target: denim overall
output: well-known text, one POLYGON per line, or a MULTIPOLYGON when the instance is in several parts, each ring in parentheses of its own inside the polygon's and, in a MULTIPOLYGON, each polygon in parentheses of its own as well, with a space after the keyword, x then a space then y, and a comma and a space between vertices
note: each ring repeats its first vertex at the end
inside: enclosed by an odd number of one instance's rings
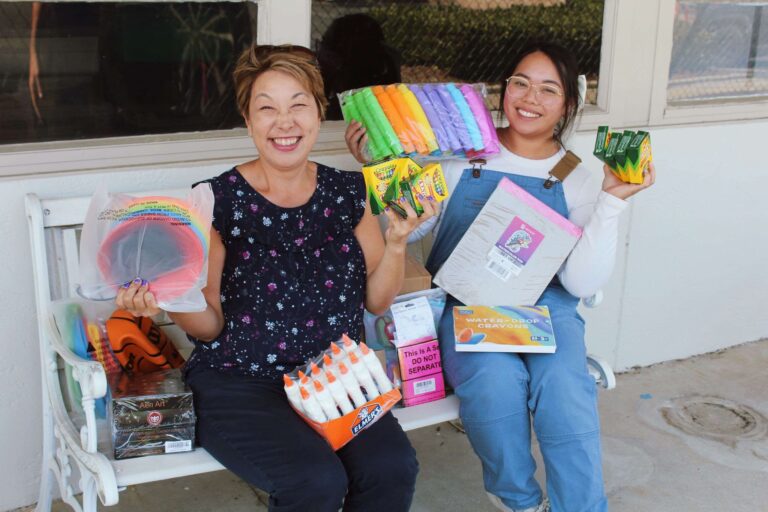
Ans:
MULTIPOLYGON (((473 448, 481 460, 486 491, 501 498, 505 505, 514 510, 537 506, 542 500, 542 492, 534 477, 536 467, 531 451, 530 412, 545 464, 548 494, 553 512, 587 512, 608 510, 603 488, 600 437, 595 384, 587 369, 583 320, 576 310, 578 299, 569 293, 554 278, 537 303, 549 306, 557 347, 555 354, 528 354, 455 351, 452 307, 462 303, 450 296, 438 328, 445 375, 460 400, 460 416, 473 448)), ((473 177, 473 169, 465 169, 443 216, 439 231, 426 265, 433 276, 456 246, 502 177, 508 178, 565 217, 568 213, 562 183, 556 181, 551 188, 544 188, 545 180, 483 169, 478 177, 473 177)))

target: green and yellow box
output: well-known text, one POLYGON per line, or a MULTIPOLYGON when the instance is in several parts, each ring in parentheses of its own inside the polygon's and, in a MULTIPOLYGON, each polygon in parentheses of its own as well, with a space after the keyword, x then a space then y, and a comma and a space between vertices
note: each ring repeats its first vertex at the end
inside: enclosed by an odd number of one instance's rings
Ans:
POLYGON ((643 131, 638 131, 634 136, 627 149, 626 153, 625 170, 628 176, 628 182, 635 184, 643 183, 644 179, 644 173, 647 168, 649 163, 653 161, 650 138, 650 133, 643 131))
POLYGON ((650 133, 643 131, 634 132, 629 130, 623 132, 611 132, 608 126, 599 126, 597 133, 593 154, 600 160, 605 163, 618 178, 626 183, 641 184, 643 180, 643 174, 652 159, 650 133))

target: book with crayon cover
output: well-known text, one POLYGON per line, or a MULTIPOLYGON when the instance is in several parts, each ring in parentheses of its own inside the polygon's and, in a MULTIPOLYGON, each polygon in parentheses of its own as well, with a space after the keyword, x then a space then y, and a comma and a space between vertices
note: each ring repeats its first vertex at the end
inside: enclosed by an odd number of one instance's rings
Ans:
POLYGON ((453 313, 456 351, 465 352, 512 352, 535 353, 553 353, 557 348, 548 306, 458 306, 453 308, 453 313))

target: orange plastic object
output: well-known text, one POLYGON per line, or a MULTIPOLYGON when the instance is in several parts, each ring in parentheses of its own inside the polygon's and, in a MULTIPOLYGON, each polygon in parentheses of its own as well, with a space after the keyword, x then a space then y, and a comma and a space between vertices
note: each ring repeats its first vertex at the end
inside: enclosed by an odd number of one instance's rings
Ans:
POLYGON ((429 152, 426 143, 422 137, 418 127, 418 121, 403 97, 394 85, 389 85, 384 88, 390 99, 395 106, 403 121, 407 129, 408 135, 413 142, 417 152, 421 154, 428 154, 429 152))
POLYGON ((126 371, 136 373, 146 373, 162 369, 177 368, 183 364, 184 360, 171 341, 165 334, 149 317, 135 317, 125 310, 116 310, 106 323, 106 331, 113 351, 121 365, 126 371))
POLYGON ((410 131, 406 125, 392 100, 381 85, 377 86, 372 86, 371 89, 382 108, 384 113, 401 143, 406 153, 412 153, 416 150, 409 133, 410 131))

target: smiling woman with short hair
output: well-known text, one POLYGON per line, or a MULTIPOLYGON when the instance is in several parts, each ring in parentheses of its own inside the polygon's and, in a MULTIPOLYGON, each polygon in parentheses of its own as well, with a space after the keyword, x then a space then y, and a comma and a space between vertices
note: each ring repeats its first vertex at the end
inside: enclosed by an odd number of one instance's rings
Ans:
MULTIPOLYGON (((343 506, 345 511, 406 511, 410 506, 418 466, 413 449, 393 415, 387 414, 356 438, 336 452, 291 409, 283 388, 282 376, 329 346, 344 333, 355 335, 361 331, 364 307, 375 313, 385 312, 403 283, 407 235, 436 212, 430 201, 424 201, 426 213, 419 218, 407 204, 408 218, 401 218, 388 211, 389 225, 383 237, 367 202, 363 174, 337 170, 309 160, 324 114, 323 83, 312 52, 304 47, 287 46, 255 46, 242 53, 234 74, 237 102, 259 156, 207 181, 211 185, 215 199, 205 312, 169 315, 192 339, 196 347, 184 371, 194 393, 199 442, 220 462, 248 482, 269 492, 272 511, 334 511, 343 506)), ((159 312, 148 284, 121 289, 116 302, 138 316, 159 312)))

